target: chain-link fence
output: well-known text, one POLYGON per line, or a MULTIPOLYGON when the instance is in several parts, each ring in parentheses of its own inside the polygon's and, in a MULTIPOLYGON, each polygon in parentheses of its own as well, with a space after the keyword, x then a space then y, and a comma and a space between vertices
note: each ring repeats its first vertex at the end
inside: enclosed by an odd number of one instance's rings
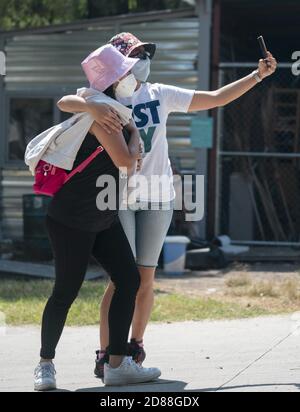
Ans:
MULTIPOLYGON (((217 206, 216 225, 218 233, 228 233, 233 240, 239 242, 269 244, 300 244, 300 80, 300 76, 296 76, 292 73, 291 64, 280 64, 276 73, 235 102, 219 110, 218 123, 218 139, 217 206)), ((249 73, 255 66, 244 64, 222 64, 220 68, 220 86, 227 84, 249 73)))

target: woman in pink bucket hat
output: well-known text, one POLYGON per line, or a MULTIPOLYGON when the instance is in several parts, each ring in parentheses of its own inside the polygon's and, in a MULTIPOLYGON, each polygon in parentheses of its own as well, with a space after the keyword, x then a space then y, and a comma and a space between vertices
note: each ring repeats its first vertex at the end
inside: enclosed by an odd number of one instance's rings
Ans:
MULTIPOLYGON (((90 84, 90 87, 102 92, 109 88, 121 79, 131 76, 135 80, 133 75, 131 74, 131 70, 138 61, 138 59, 125 56, 117 50, 112 45, 105 45, 91 53, 81 64, 81 65, 90 84)), ((136 87, 136 82, 134 88, 136 87)))
MULTIPOLYGON (((185 113, 211 109, 225 105, 235 100, 253 88, 262 80, 276 71, 277 62, 270 52, 267 59, 259 61, 257 69, 248 75, 217 90, 211 91, 191 90, 158 83, 152 84, 147 81, 156 47, 153 43, 142 42, 130 33, 119 33, 108 42, 126 56, 135 57, 140 61, 131 69, 138 84, 132 97, 117 99, 123 105, 133 108, 134 120, 143 140, 145 153, 142 168, 137 174, 145 183, 137 195, 133 205, 126 210, 120 210, 119 216, 134 253, 141 277, 141 283, 137 298, 132 327, 132 338, 130 344, 131 353, 136 362, 142 363, 145 358, 145 352, 143 346, 143 336, 152 311, 154 299, 153 287, 156 269, 161 250, 172 218, 175 195, 173 183, 173 175, 168 153, 167 129, 166 125, 169 114, 173 112, 180 112, 185 113), (167 177, 162 191, 157 185, 152 191, 151 182, 152 176, 167 177)), ((106 130, 117 129, 120 124, 112 110, 105 105, 91 105, 83 99, 79 100, 76 96, 67 96, 59 106, 61 110, 69 112, 75 111, 91 113, 98 124, 106 130)), ((114 291, 114 285, 110 284, 104 296, 101 307, 101 350, 97 355, 95 372, 100 377, 103 373, 103 365, 107 356, 105 349, 108 341, 108 329, 107 314, 114 291)))
MULTIPOLYGON (((93 153, 101 143, 104 149, 84 170, 72 177, 54 196, 49 206, 46 223, 55 259, 56 276, 53 292, 45 307, 42 323, 42 342, 40 354, 41 360, 35 371, 34 385, 36 390, 43 391, 56 388, 55 368, 53 362, 55 351, 64 327, 68 312, 82 285, 91 254, 103 266, 110 276, 115 288, 115 292, 109 310, 109 358, 105 364, 104 381, 105 385, 122 385, 147 382, 157 379, 161 373, 157 368, 144 368, 136 364, 131 357, 127 356, 127 341, 134 311, 137 292, 140 284, 140 277, 130 245, 118 217, 118 187, 120 167, 134 168, 139 157, 139 135, 135 127, 124 128, 123 132, 106 133, 95 121, 86 136, 77 154, 73 170, 93 153), (115 207, 105 208, 106 204, 102 204, 99 199, 107 197, 107 187, 99 186, 98 182, 103 176, 107 182, 113 181, 111 198, 115 199, 115 207)), ((81 63, 92 88, 104 93, 112 98, 132 95, 137 83, 131 72, 138 59, 126 57, 109 44, 92 53, 81 63)))

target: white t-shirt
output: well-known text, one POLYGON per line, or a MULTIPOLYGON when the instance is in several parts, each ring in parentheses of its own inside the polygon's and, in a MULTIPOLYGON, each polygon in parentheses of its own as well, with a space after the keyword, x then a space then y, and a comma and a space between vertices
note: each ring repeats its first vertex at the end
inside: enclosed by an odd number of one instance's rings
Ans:
POLYGON ((173 184, 173 175, 168 153, 167 128, 166 127, 168 116, 171 112, 178 112, 187 113, 195 91, 157 83, 153 84, 149 83, 142 83, 139 89, 134 93, 133 97, 119 100, 123 105, 133 108, 133 115, 136 125, 140 132, 144 147, 145 155, 143 162, 142 169, 138 172, 129 181, 129 204, 137 200, 143 202, 167 202, 172 201, 175 197, 175 192, 173 184), (135 186, 134 190, 131 188, 135 186))

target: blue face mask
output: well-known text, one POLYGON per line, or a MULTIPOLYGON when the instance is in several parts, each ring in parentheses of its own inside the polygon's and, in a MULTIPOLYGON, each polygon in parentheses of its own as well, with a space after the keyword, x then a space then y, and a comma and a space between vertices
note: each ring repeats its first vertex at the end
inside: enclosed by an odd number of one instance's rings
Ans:
POLYGON ((142 82, 146 82, 150 74, 150 68, 151 62, 149 57, 144 58, 146 59, 140 59, 131 70, 134 75, 136 79, 142 82))

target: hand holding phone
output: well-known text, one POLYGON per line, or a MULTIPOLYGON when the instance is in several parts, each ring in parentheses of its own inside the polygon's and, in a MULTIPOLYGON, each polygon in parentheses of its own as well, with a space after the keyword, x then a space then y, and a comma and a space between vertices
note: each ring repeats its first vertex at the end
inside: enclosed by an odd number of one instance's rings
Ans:
POLYGON ((259 36, 257 39, 259 43, 262 55, 263 58, 259 60, 258 69, 254 72, 259 77, 257 78, 255 77, 257 81, 260 81, 266 77, 274 73, 277 67, 277 62, 275 58, 273 56, 268 50, 265 43, 263 36, 259 36), (257 79, 260 78, 260 80, 257 79))
POLYGON ((261 50, 263 58, 266 59, 268 57, 266 45, 264 39, 262 35, 257 38, 257 39, 259 43, 261 50))
POLYGON ((264 59, 266 64, 268 68, 271 67, 271 64, 269 60, 267 59, 269 58, 268 51, 263 37, 262 35, 257 38, 257 39, 259 43, 262 54, 263 59, 264 59))

